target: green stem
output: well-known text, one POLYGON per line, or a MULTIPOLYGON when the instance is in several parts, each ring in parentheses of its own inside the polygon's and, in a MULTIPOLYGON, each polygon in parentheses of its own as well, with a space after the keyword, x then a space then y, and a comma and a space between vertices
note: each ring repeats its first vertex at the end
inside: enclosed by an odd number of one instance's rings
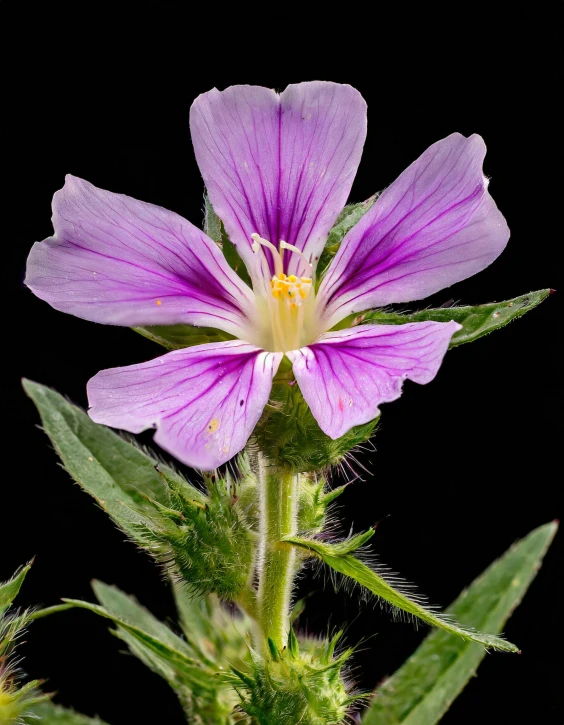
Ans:
POLYGON ((295 553, 289 545, 280 542, 284 537, 293 535, 297 530, 298 485, 298 475, 286 472, 278 469, 261 456, 259 464, 260 514, 260 545, 259 566, 258 609, 259 621, 263 637, 263 651, 268 651, 267 641, 270 637, 281 650, 285 646, 290 626, 289 619, 290 600, 295 572, 295 553))

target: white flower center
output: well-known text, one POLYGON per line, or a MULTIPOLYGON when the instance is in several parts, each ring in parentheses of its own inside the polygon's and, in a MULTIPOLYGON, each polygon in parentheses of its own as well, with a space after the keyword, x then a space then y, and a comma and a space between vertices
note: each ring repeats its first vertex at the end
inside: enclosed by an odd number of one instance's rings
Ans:
POLYGON ((315 296, 312 277, 298 277, 294 275, 286 275, 284 271, 284 251, 302 256, 311 269, 310 264, 298 248, 281 240, 278 249, 272 244, 255 233, 251 235, 253 241, 252 248, 257 256, 257 263, 252 275, 255 294, 260 308, 260 343, 263 348, 272 351, 286 352, 297 349, 313 341, 313 313, 315 296), (274 262, 274 276, 264 253, 265 248, 269 249, 274 262))

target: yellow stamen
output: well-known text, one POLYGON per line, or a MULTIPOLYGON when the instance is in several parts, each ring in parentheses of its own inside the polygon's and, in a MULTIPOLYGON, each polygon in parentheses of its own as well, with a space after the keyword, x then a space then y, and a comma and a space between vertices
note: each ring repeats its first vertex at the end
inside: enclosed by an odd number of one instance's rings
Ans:
MULTIPOLYGON (((252 273, 255 292, 266 303, 265 312, 268 316, 264 319, 265 327, 265 343, 268 349, 279 351, 288 351, 297 349, 310 339, 311 317, 313 293, 309 299, 314 280, 310 277, 299 277, 295 274, 287 275, 284 271, 284 251, 298 254, 311 269, 312 266, 306 256, 297 247, 280 240, 278 249, 269 241, 260 237, 258 233, 253 233, 251 237, 253 241, 252 248, 257 255, 256 272, 252 273), (271 256, 270 265, 268 255, 264 254, 264 247, 269 249, 271 256), (275 268, 272 273, 272 263, 275 268)), ((208 433, 213 431, 208 428, 208 433)))

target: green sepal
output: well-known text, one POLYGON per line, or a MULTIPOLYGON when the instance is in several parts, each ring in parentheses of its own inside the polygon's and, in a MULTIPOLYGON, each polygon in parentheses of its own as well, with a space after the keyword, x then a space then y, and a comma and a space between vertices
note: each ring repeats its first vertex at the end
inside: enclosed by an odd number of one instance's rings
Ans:
POLYGON ((295 659, 299 656, 299 643, 295 633, 293 627, 290 627, 288 637, 287 649, 292 658, 295 659))
POLYGON ((318 287, 331 262, 336 254, 344 237, 352 227, 356 225, 359 221, 373 205, 378 197, 377 193, 365 201, 360 203, 349 204, 343 208, 336 220, 334 225, 330 231, 324 249, 318 262, 316 276, 316 286, 318 287))
POLYGON ((294 624, 294 623, 301 615, 305 610, 307 604, 307 600, 312 597, 316 593, 313 591, 311 591, 303 597, 295 602, 292 609, 290 616, 290 624, 294 624))
POLYGON ((267 641, 268 641, 268 645, 270 653, 272 660, 276 662, 279 661, 280 657, 280 653, 276 644, 273 639, 269 637, 267 641))
POLYGON ((183 583, 174 583, 175 602, 178 610, 180 626, 188 644, 192 649, 196 657, 218 670, 225 668, 226 664, 239 663, 242 668, 249 658, 247 634, 252 628, 252 620, 241 611, 235 613, 222 605, 219 599, 214 595, 204 598, 194 598, 183 583))
POLYGON ((235 600, 247 586, 250 571, 253 565, 256 539, 235 491, 244 487, 244 481, 236 481, 228 472, 224 475, 205 475, 208 493, 204 500, 194 500, 191 496, 186 497, 175 482, 168 482, 170 490, 170 503, 168 508, 154 502, 155 516, 136 529, 136 539, 171 571, 172 576, 180 574, 187 587, 195 595, 202 596, 214 593, 224 599, 235 600))
POLYGON ((24 581, 26 576, 32 566, 28 563, 27 565, 19 569, 10 580, 4 583, 0 583, 0 618, 2 617, 15 598, 18 594, 24 581))
POLYGON ((0 725, 19 725, 30 711, 30 707, 51 697, 40 692, 41 681, 35 680, 22 683, 20 677, 21 673, 17 667, 18 661, 13 659, 16 647, 21 640, 21 636, 30 620, 30 611, 12 614, 8 610, 16 597, 30 568, 29 564, 20 569, 11 579, 0 585, 0 725))
POLYGON ((322 531, 326 527, 329 505, 341 495, 347 486, 347 484, 326 492, 326 482, 324 478, 313 475, 300 475, 298 483, 299 504, 298 509, 298 531, 304 534, 313 535, 322 531))
POLYGON ((340 323, 337 327, 347 327, 352 324, 369 323, 398 325, 413 322, 433 321, 446 322, 453 320, 462 326, 462 329, 456 332, 451 339, 449 349, 478 339, 504 326, 533 309, 548 297, 551 293, 551 289, 543 289, 502 302, 485 304, 476 306, 450 307, 424 310, 413 313, 388 313, 377 310, 363 313, 359 315, 353 315, 340 323))
POLYGON ((216 243, 220 244, 222 240, 222 222, 216 214, 214 210, 208 195, 206 193, 205 201, 204 232, 216 243))
POLYGON ((204 231, 222 250, 227 263, 248 286, 252 287, 251 279, 245 264, 239 254, 235 246, 230 240, 225 230, 223 223, 215 213, 208 196, 206 194, 205 201, 205 216, 204 231))
POLYGON ((62 707, 50 702, 43 702, 33 706, 29 710, 30 719, 24 721, 30 725, 39 721, 42 725, 108 725, 97 717, 89 717, 78 713, 70 709, 62 707))
POLYGON ((356 426, 335 441, 323 433, 305 401, 297 384, 291 378, 291 374, 282 373, 275 378, 269 403, 255 430, 254 439, 262 453, 277 466, 290 472, 299 473, 321 471, 340 464, 351 450, 371 437, 378 422, 379 418, 362 425, 356 426))
MULTIPOLYGON (((433 631, 400 669, 378 687, 371 705, 362 719, 362 725, 433 725, 439 721, 465 686, 476 674, 477 669, 485 654, 484 649, 471 642, 451 637, 443 631, 433 631)), ((446 611, 468 626, 499 632, 522 599, 538 571, 544 556, 558 528, 558 524, 553 522, 533 530, 528 536, 514 544, 501 558, 493 562, 456 600, 446 611)))
POLYGON ((317 642, 305 640, 301 648, 295 633, 290 629, 287 646, 280 651, 273 642, 270 650, 271 658, 263 660, 257 653, 251 650, 251 659, 245 670, 233 667, 226 679, 239 694, 240 700, 239 709, 259 725, 339 725, 345 720, 349 706, 366 695, 350 693, 343 670, 353 651, 348 648, 335 657, 335 646, 342 633, 338 633, 331 641, 317 642))
POLYGON ((350 553, 365 544, 374 533, 373 528, 369 531, 338 544, 333 544, 297 537, 286 537, 284 541, 309 552, 318 557, 333 570, 351 579, 394 607, 400 609, 432 626, 439 628, 466 640, 479 643, 484 647, 515 653, 519 651, 516 646, 495 635, 485 634, 462 627, 447 615, 441 614, 426 606, 421 598, 401 591, 401 587, 393 586, 382 576, 355 557, 350 553))
POLYGON ((40 693, 39 686, 43 683, 38 680, 31 681, 16 689, 12 689, 8 681, 8 690, 5 686, 4 677, 0 674, 0 725, 20 725, 23 723, 30 723, 34 722, 35 706, 48 700, 51 695, 40 693))
POLYGON ((202 344, 222 342, 235 339, 234 336, 220 330, 214 328, 204 327, 197 327, 184 324, 178 324, 167 326, 156 326, 134 327, 131 329, 146 338, 162 346, 168 350, 175 350, 202 344))

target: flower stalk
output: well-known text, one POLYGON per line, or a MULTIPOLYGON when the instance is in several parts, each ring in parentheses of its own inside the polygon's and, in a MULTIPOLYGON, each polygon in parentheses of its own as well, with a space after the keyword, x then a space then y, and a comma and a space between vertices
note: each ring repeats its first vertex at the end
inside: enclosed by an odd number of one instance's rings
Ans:
POLYGON ((298 492, 299 474, 288 472, 278 468, 261 455, 259 461, 260 533, 260 540, 258 566, 259 579, 258 594, 258 613, 261 632, 261 647, 265 652, 270 638, 280 650, 285 645, 289 630, 289 609, 295 571, 295 563, 296 554, 292 547, 282 543, 284 537, 293 535, 297 532, 298 492))

